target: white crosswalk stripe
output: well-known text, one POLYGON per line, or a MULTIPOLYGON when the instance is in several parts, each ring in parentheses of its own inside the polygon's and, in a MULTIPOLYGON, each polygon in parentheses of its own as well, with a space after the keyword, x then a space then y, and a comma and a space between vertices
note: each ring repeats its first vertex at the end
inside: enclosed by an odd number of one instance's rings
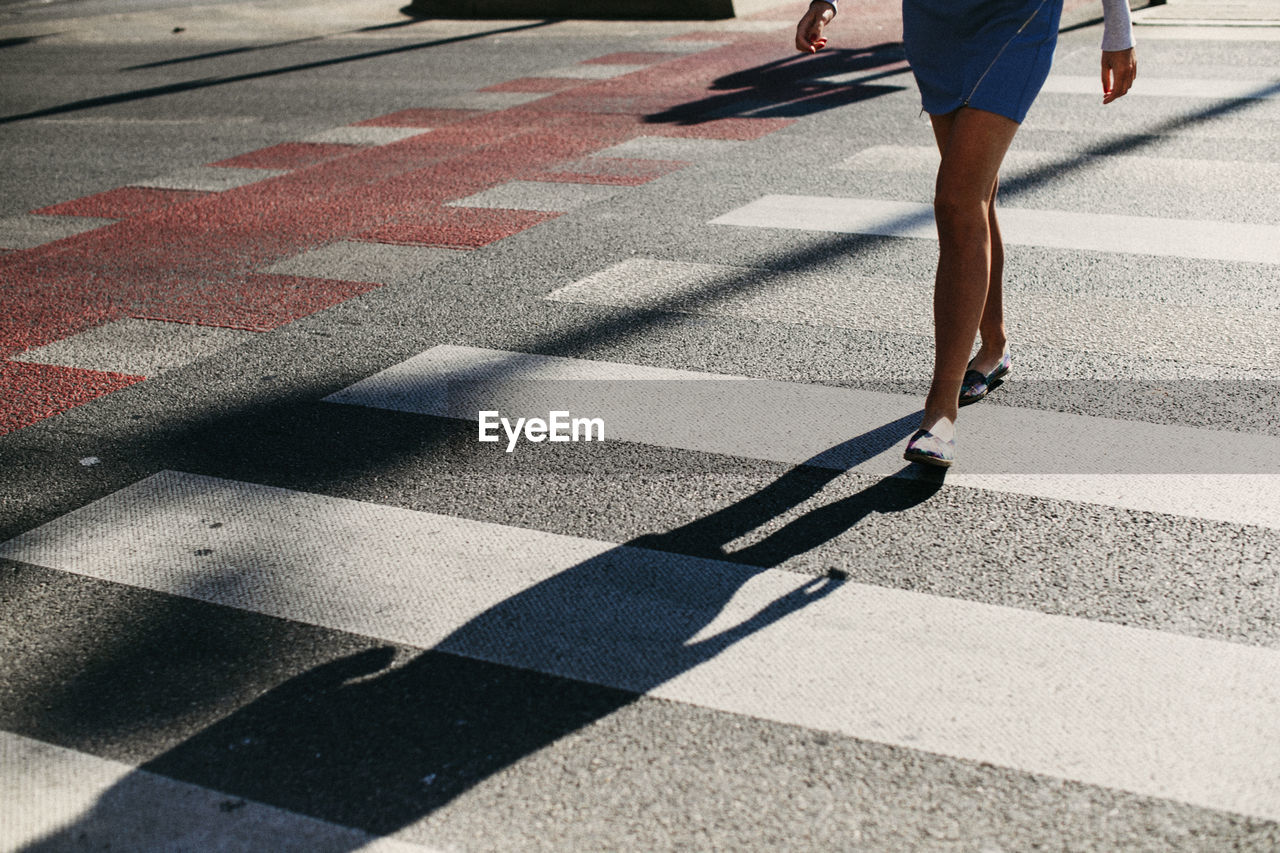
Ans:
MULTIPOLYGON (((903 436, 890 447, 848 445, 850 438, 917 412, 918 401, 899 395, 699 373, 442 345, 327 398, 335 402, 475 420, 482 409, 497 411, 514 423, 517 417, 545 417, 555 409, 604 420, 606 437, 663 446, 783 462, 849 469, 881 475, 911 476, 914 471, 901 460, 903 436)), ((993 406, 966 413, 964 427, 969 439, 964 470, 948 477, 948 483, 1006 492, 1280 528, 1280 439, 993 406), (1058 452, 1046 459, 1035 444, 1002 443, 1001 435, 1059 435, 1058 452)))
MULTIPOLYGON (((1158 256, 1280 264, 1280 226, 1261 224, 1172 219, 1003 207, 999 215, 1005 244, 1103 252, 1132 253, 1158 256)), ((712 224, 763 228, 782 228, 935 240, 932 205, 879 199, 778 195, 768 195, 712 220, 712 224)))
POLYGON ((1202 43, 1206 41, 1249 42, 1258 41, 1280 41, 1280 25, 1272 22, 1263 25, 1249 26, 1222 26, 1210 21, 1180 23, 1164 25, 1151 21, 1134 21, 1139 25, 1137 30, 1138 38, 1142 41, 1185 41, 1191 43, 1202 43))
MULTIPOLYGON (((1199 158, 1180 158, 1134 154, 1093 155, 1082 158, 1068 152, 1013 149, 1006 154, 1001 170, 1001 182, 1006 185, 1045 169, 1058 170, 1071 169, 1073 173, 1095 175, 1110 182, 1124 178, 1139 182, 1172 182, 1191 188, 1208 185, 1220 192, 1222 186, 1259 192, 1266 197, 1274 187, 1280 193, 1280 163, 1230 161, 1199 158)), ((931 189, 939 158, 936 146, 896 146, 880 145, 862 149, 843 160, 839 168, 887 173, 906 172, 928 177, 927 188, 931 189)))
POLYGON ((4 544, 0 555, 35 564, 413 645, 613 686, 648 695, 1260 817, 1280 819, 1280 741, 1275 740, 1275 707, 1280 704, 1280 652, 850 583, 844 584, 587 540, 167 471, 4 544))
POLYGON ((20 353, 14 360, 28 363, 58 365, 83 369, 109 371, 136 376, 153 377, 179 368, 217 351, 246 342, 256 333, 237 330, 127 318, 99 326, 73 336, 20 353))
MULTIPOLYGON (((551 292, 549 300, 741 317, 781 324, 801 324, 925 335, 932 334, 928 283, 874 277, 856 278, 813 271, 784 271, 634 258, 626 260, 551 292)), ((1010 335, 1020 346, 1044 345, 1181 361, 1187 352, 1187 328, 1230 330, 1230 334, 1206 336, 1195 343, 1196 364, 1172 367, 1164 378, 1193 378, 1212 374, 1215 365, 1242 368, 1280 366, 1280 312, 1256 308, 1221 306, 1200 306, 1090 297, 1088 312, 1080 310, 1079 300, 1038 293, 1020 293, 1008 300, 1017 306, 1007 321, 1010 335)))

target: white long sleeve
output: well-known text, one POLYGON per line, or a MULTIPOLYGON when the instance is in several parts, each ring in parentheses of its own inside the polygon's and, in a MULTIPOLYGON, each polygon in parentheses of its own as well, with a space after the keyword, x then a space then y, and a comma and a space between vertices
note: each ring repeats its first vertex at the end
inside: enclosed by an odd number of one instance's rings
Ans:
POLYGON ((1105 51, 1112 51, 1123 50, 1134 46, 1131 18, 1128 0, 1101 0, 1103 9, 1103 33, 1101 49, 1105 51))

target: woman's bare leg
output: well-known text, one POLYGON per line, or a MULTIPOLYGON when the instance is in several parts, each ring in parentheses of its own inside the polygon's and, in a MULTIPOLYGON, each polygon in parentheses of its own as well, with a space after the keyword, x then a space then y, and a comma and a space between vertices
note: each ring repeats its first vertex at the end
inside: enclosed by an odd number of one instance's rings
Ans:
MULTIPOLYGON (((996 210, 995 198, 998 194, 999 182, 998 176, 988 207, 991 247, 990 271, 986 300, 979 326, 980 348, 973 360, 974 368, 988 374, 999 362, 1007 346, 1007 335, 1004 323, 1003 308, 1003 282, 1004 250, 996 210)), ((953 112, 945 115, 932 117, 936 140, 941 154, 944 149, 957 113, 953 112)))
POLYGON ((1007 345, 1007 336, 1004 323, 1003 306, 1003 279, 1004 251, 997 218, 995 201, 999 183, 998 178, 989 209, 989 220, 991 240, 991 267, 986 300, 979 328, 980 347, 972 362, 975 369, 985 374, 991 372, 999 364, 1007 345))
POLYGON ((942 437, 950 439, 958 412, 959 389, 980 324, 992 337, 988 344, 999 342, 1002 351, 1004 332, 999 277, 1003 263, 1003 252, 994 211, 995 193, 1000 165, 1019 124, 994 113, 963 107, 951 114, 931 117, 942 156, 933 204, 939 236, 939 260, 934 292, 935 358, 934 373, 921 426, 942 437))

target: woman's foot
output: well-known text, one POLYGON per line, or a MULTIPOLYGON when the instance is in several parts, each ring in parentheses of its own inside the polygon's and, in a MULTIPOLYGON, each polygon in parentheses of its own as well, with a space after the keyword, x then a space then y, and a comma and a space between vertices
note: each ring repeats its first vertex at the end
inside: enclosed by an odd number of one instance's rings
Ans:
POLYGON ((944 468, 952 465, 955 457, 955 431, 954 422, 948 418, 926 418, 924 422, 929 426, 923 426, 910 439, 904 453, 904 459, 914 462, 944 468))
POLYGON ((961 406, 974 403, 984 398, 991 389, 993 383, 1005 376, 1011 369, 1010 355, 1006 347, 1002 352, 994 356, 981 352, 970 361, 962 382, 958 401, 961 406))

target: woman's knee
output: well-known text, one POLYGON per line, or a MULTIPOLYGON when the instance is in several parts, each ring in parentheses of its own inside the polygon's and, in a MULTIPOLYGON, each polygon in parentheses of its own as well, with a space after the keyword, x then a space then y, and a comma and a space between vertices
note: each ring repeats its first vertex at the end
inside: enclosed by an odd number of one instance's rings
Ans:
POLYGON ((934 210, 936 223, 941 236, 959 236, 964 237, 987 234, 991 227, 992 214, 988 199, 969 193, 948 192, 940 187, 934 197, 934 210))

